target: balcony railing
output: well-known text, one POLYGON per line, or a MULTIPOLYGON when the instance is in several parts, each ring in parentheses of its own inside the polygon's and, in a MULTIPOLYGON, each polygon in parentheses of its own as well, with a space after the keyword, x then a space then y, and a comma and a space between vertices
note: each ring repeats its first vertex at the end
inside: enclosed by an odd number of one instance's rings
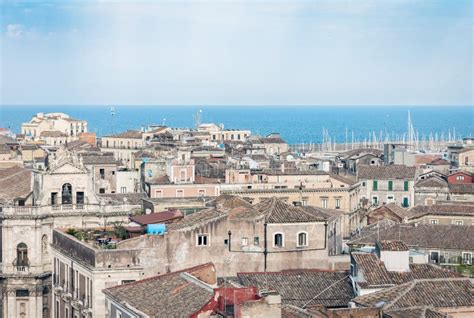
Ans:
POLYGON ((52 214, 64 212, 72 212, 76 211, 81 212, 102 212, 106 213, 109 212, 130 211, 130 204, 111 205, 91 204, 64 204, 62 205, 55 205, 33 206, 6 206, 2 207, 1 213, 5 215, 39 215, 47 213, 52 214))
POLYGON ((18 259, 15 259, 12 263, 13 266, 17 273, 23 273, 25 274, 29 272, 29 270, 30 264, 28 260, 24 261, 18 261, 18 259))

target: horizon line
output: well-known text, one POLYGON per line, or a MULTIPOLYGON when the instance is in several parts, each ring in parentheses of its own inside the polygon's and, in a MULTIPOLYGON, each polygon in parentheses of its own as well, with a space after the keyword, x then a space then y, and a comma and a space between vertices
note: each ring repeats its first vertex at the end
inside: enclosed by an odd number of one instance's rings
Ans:
POLYGON ((76 106, 97 107, 129 107, 133 106, 144 107, 289 107, 287 106, 296 107, 474 107, 474 103, 469 105, 470 104, 398 104, 118 104, 111 103, 107 104, 0 104, 0 107, 14 106, 15 107, 72 107, 76 106))

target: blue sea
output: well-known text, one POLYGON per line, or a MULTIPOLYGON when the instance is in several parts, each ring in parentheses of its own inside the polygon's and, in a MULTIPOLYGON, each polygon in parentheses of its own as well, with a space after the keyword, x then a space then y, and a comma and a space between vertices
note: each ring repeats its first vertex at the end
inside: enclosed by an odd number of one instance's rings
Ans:
POLYGON ((375 132, 378 137, 381 132, 400 135, 407 131, 407 118, 410 111, 414 128, 418 131, 419 138, 428 138, 430 133, 447 136, 455 133, 457 138, 474 136, 474 106, 419 106, 415 107, 397 106, 370 107, 350 106, 234 106, 116 106, 113 126, 109 106, 0 106, 0 127, 10 128, 13 132, 19 132, 21 123, 29 121, 36 112, 64 112, 75 118, 87 120, 89 124, 89 131, 95 132, 100 136, 110 134, 114 126, 115 132, 131 129, 139 129, 150 124, 165 124, 172 127, 194 127, 194 115, 202 109, 202 122, 222 123, 228 129, 238 128, 249 129, 254 133, 264 135, 278 131, 288 143, 321 143, 323 127, 327 130, 333 141, 342 143, 346 140, 351 141, 353 131, 355 139, 362 141, 375 132))

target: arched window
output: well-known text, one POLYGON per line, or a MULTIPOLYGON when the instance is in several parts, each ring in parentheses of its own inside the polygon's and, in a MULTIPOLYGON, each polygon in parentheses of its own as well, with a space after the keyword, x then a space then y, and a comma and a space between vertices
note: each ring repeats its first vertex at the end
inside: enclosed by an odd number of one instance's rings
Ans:
POLYGON ((17 246, 17 258, 16 265, 19 266, 28 266, 28 248, 26 244, 24 243, 19 243, 17 246))
POLYGON ((284 246, 284 238, 282 233, 275 233, 274 236, 274 247, 280 248, 284 246))
POLYGON ((72 185, 68 183, 67 183, 62 186, 62 204, 72 204, 72 185))
POLYGON ((305 232, 299 232, 297 235, 297 246, 301 247, 302 246, 307 246, 308 244, 307 233, 305 232))

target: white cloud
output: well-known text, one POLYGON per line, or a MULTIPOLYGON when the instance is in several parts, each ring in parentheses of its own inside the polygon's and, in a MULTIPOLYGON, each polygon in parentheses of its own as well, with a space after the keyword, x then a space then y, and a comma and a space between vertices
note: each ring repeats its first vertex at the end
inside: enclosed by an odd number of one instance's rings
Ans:
POLYGON ((8 24, 6 27, 6 33, 8 37, 17 38, 23 36, 25 32, 25 28, 23 25, 19 24, 8 24))

